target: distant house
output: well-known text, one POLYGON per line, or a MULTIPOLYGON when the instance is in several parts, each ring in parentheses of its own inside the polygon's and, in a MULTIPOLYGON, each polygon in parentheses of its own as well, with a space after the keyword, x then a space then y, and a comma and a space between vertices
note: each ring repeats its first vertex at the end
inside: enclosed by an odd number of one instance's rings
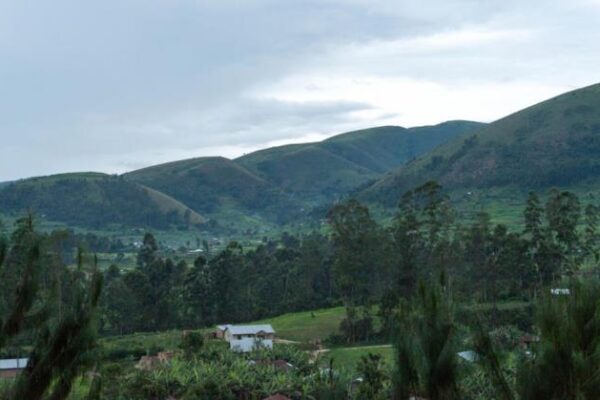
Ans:
POLYGON ((533 345, 539 342, 540 342, 540 337, 535 335, 526 334, 520 337, 519 343, 520 347, 525 350, 530 350, 532 346, 533 345))
POLYGON ((570 295, 570 289, 568 288, 554 288, 550 289, 552 295, 558 296, 563 295, 570 295))
POLYGON ((215 338, 220 339, 224 339, 225 337, 225 332, 228 327, 233 326, 229 324, 224 324, 226 325, 217 325, 216 330, 214 334, 215 338))
POLYGON ((230 325, 225 329, 224 336, 225 340, 230 343, 230 350, 241 352, 248 352, 258 348, 273 348, 273 340, 275 337, 275 331, 271 325, 265 324, 263 325, 230 325))
POLYGON ((479 357, 477 353, 476 352, 471 350, 467 350, 467 351, 458 352, 457 354, 460 358, 469 362, 473 362, 478 361, 479 357))
POLYGON ((21 370, 22 370, 26 367, 28 362, 28 358, 19 358, 15 359, 0 359, 0 378, 13 378, 17 376, 21 370))

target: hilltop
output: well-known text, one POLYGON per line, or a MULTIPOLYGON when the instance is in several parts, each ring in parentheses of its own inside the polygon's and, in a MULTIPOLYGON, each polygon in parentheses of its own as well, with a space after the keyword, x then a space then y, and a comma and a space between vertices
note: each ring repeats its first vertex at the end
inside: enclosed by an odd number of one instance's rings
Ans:
POLYGON ((139 184, 133 183, 116 176, 90 172, 84 173, 61 174, 27 179, 11 182, 0 190, 0 210, 16 213, 33 212, 48 219, 74 225, 100 228, 110 224, 164 228, 176 224, 194 225, 204 222, 204 218, 180 202, 164 194, 139 184))
POLYGON ((395 126, 385 126, 350 132, 334 136, 321 142, 281 146, 255 152, 234 160, 283 190, 308 203, 312 204, 330 201, 345 195, 356 187, 378 178, 385 172, 398 167, 412 159, 461 134, 480 128, 484 124, 468 121, 453 121, 436 125, 409 129, 395 126))
POLYGON ((385 176, 357 195, 364 199, 381 202, 391 205, 406 191, 429 180, 436 180, 449 190, 466 189, 485 189, 511 187, 517 190, 543 190, 553 187, 575 187, 596 182, 600 169, 600 85, 594 85, 555 97, 503 118, 476 131, 462 135, 385 176))

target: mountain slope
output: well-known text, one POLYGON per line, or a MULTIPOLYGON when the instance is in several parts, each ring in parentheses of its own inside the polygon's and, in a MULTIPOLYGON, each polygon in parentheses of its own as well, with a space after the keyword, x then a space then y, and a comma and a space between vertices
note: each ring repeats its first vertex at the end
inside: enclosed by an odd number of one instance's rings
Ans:
POLYGON ((572 186, 596 179, 600 171, 600 85, 594 85, 558 96, 503 118, 471 134, 463 135, 384 177, 362 192, 359 197, 380 201, 390 204, 396 201, 403 192, 430 179, 435 179, 448 189, 501 187, 510 185, 527 189, 540 189, 556 186, 572 186))
POLYGON ((331 199, 345 194, 352 189, 378 177, 383 173, 399 166, 413 158, 465 132, 480 128, 483 124, 467 121, 451 121, 439 125, 406 129, 401 127, 387 126, 368 129, 337 135, 321 142, 283 146, 255 152, 239 158, 235 161, 283 190, 307 201, 317 202, 331 199))
POLYGON ((204 222, 203 218, 178 201, 164 194, 135 183, 129 182, 119 177, 98 173, 73 173, 27 179, 13 182, 0 189, 0 210, 20 213, 29 211, 43 215, 48 219, 74 225, 90 227, 101 227, 110 224, 164 228, 174 224, 198 224, 204 222))
POLYGON ((268 211, 287 203, 285 198, 278 189, 263 179, 230 160, 222 157, 204 157, 163 164, 142 169, 125 174, 125 179, 151 187, 176 198, 198 212, 209 213, 217 212, 220 207, 229 207, 240 208, 247 211, 262 210, 268 211))

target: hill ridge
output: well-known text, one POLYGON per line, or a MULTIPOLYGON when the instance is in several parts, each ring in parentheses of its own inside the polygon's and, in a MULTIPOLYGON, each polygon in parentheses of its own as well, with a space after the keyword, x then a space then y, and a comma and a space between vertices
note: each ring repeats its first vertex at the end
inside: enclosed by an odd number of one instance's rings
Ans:
POLYGON ((449 189, 500 187, 514 185, 532 190, 560 186, 574 186, 596 178, 600 172, 600 84, 595 84, 559 95, 520 110, 472 132, 461 135, 413 161, 389 173, 361 192, 357 197, 370 201, 376 201, 391 204, 398 199, 402 192, 430 180, 436 180, 449 189))

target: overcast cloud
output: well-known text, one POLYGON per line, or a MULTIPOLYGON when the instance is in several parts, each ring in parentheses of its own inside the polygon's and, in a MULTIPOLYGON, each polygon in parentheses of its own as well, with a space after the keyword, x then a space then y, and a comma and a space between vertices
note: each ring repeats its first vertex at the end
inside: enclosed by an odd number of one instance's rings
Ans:
POLYGON ((564 91, 600 82, 600 1, 588 0, 491 1, 479 0, 387 1, 379 0, 258 0, 236 1, 150 0, 54 1, 0 0, 0 181, 61 172, 94 170, 115 173, 176 159, 209 155, 238 156, 253 150, 277 144, 319 139, 348 130, 387 124, 409 126, 432 124, 451 119, 493 120, 564 91))

